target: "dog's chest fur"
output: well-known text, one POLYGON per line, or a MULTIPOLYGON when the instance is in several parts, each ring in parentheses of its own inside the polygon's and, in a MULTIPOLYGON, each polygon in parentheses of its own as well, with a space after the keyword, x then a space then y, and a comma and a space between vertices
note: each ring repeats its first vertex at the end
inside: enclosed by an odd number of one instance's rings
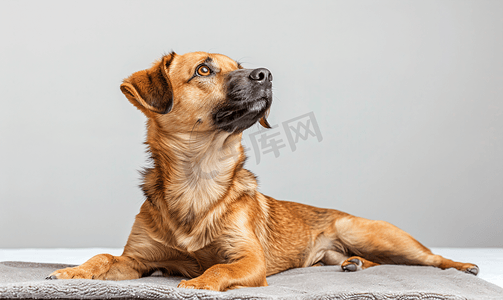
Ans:
POLYGON ((194 252, 210 244, 222 231, 223 217, 228 213, 229 203, 248 192, 255 193, 256 182, 253 176, 237 176, 237 172, 242 168, 243 155, 240 142, 241 136, 229 136, 210 134, 203 136, 200 132, 196 138, 189 134, 157 138, 149 143, 154 161, 154 167, 145 173, 143 188, 148 199, 158 205, 162 220, 158 232, 162 234, 153 238, 164 243, 168 242, 169 246, 181 251, 194 252), (157 191, 153 195, 152 190, 157 191))

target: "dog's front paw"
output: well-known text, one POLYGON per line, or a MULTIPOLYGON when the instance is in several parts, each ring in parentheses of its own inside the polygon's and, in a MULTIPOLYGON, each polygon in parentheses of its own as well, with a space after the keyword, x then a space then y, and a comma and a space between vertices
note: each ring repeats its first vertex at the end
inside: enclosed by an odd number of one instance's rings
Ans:
POLYGON ((217 287, 215 282, 210 282, 203 280, 202 281, 199 277, 187 281, 183 279, 177 287, 179 288, 196 289, 203 289, 207 290, 220 291, 219 287, 218 286, 217 287))
POLYGON ((73 267, 71 268, 67 268, 58 270, 52 273, 44 279, 50 280, 59 279, 94 279, 94 277, 91 273, 86 271, 81 268, 77 267, 73 267))

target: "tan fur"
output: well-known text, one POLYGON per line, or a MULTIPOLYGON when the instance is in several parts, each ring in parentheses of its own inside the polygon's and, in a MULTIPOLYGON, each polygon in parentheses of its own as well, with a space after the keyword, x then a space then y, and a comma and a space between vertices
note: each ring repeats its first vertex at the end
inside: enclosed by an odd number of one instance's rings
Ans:
MULTIPOLYGON (((341 265, 346 270, 352 270, 349 264, 362 269, 380 264, 430 265, 442 268, 453 268, 474 273, 478 270, 475 265, 455 262, 434 254, 402 230, 386 222, 363 219, 335 210, 318 208, 293 202, 279 201, 258 192, 255 176, 243 167, 245 156, 241 142, 241 134, 216 130, 212 125, 211 116, 213 109, 226 101, 225 75, 242 67, 224 55, 197 52, 183 55, 172 53, 163 57, 149 69, 137 72, 125 80, 121 87, 128 100, 147 116, 147 145, 152 157, 152 167, 145 170, 142 188, 147 199, 141 207, 122 255, 118 257, 101 253, 80 266, 56 271, 50 277, 59 279, 78 278, 119 280, 140 278, 160 269, 165 275, 180 274, 194 279, 180 282, 179 287, 222 291, 239 287, 267 286, 266 276, 292 268, 324 264, 341 265), (216 74, 208 80, 191 79, 197 66, 209 58, 216 74), (171 98, 172 108, 168 105, 171 98)), ((269 126, 264 116, 259 122, 265 127, 269 126)))

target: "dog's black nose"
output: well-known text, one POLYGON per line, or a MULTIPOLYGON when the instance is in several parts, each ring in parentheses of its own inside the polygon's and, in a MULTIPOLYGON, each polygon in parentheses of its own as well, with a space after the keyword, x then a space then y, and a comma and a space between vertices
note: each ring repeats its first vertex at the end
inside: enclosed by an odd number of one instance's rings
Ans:
POLYGON ((268 69, 264 68, 259 68, 252 71, 249 76, 252 80, 260 82, 271 82, 273 79, 272 74, 268 69))

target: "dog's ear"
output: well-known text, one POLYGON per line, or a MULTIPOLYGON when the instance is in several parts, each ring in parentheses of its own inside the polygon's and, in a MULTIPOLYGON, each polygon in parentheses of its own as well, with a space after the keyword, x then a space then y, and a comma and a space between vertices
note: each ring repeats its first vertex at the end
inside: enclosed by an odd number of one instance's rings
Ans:
POLYGON ((270 129, 271 127, 266 118, 267 118, 270 112, 270 108, 265 112, 264 116, 261 117, 259 121, 260 124, 265 128, 270 129))
POLYGON ((168 70, 169 66, 176 54, 172 51, 170 54, 166 55, 151 68, 133 73, 130 77, 124 80, 120 87, 121 90, 129 101, 145 114, 148 115, 152 113, 165 114, 171 111, 173 104, 173 94, 171 84, 168 77, 168 70))

